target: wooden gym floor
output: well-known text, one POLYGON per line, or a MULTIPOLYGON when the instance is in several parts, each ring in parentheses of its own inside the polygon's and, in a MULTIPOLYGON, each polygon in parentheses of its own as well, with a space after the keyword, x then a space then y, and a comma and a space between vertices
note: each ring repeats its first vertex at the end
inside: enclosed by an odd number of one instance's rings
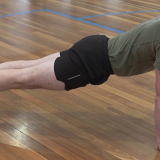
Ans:
MULTIPOLYGON (((153 116, 154 112, 154 98, 155 94, 154 85, 154 71, 152 72, 127 78, 111 76, 107 82, 99 86, 94 86, 88 85, 86 88, 82 88, 68 92, 58 92, 43 90, 12 90, 0 93, 0 160, 160 160, 160 154, 157 150, 153 116)), ((0 0, 0 62, 24 59, 26 60, 35 59, 60 51, 67 49, 74 43, 85 36, 102 33, 106 34, 109 37, 122 33, 144 21, 154 17, 160 14, 159 10, 160 6, 159 0, 0 0)))

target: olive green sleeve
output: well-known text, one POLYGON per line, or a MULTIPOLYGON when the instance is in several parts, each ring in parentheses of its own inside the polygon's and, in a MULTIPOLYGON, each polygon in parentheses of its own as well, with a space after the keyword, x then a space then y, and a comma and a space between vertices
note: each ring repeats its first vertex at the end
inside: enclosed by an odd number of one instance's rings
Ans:
POLYGON ((160 70, 160 50, 156 52, 156 59, 154 65, 155 68, 159 70, 160 70))

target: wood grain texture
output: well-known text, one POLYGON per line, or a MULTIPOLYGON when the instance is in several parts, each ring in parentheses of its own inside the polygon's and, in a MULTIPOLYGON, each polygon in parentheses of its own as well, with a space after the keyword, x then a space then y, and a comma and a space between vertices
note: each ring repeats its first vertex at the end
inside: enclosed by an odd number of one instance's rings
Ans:
MULTIPOLYGON (((16 160, 114 160, 160 160, 160 153, 157 148, 153 117, 154 111, 154 102, 155 90, 154 88, 155 76, 153 71, 148 73, 136 76, 126 78, 111 76, 107 82, 99 86, 93 86, 89 85, 85 88, 64 92, 41 90, 11 90, 0 93, 0 160, 7 160, 11 159, 16 160)), ((111 37, 117 35, 117 33, 109 30, 91 25, 56 14, 44 11, 34 12, 26 14, 21 14, 4 17, 0 17, 0 62, 3 62, 22 59, 27 60, 40 58, 69 48, 77 41, 85 36, 102 33, 111 37)), ((0 16, 16 13, 44 9, 48 9, 74 17, 79 18, 89 16, 121 12, 147 11, 158 10, 160 5, 158 0, 97 0, 24 0, 0 0, 0 16)), ((141 23, 160 14, 160 12, 150 12, 146 13, 140 13, 109 15, 87 18, 85 20, 116 29, 124 32, 141 23)))

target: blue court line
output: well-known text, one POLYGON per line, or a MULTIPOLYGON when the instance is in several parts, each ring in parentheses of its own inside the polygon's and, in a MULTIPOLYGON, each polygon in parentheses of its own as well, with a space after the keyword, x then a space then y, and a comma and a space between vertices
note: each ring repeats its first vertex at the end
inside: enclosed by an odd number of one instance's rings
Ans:
POLYGON ((37 10, 29 11, 16 13, 5 15, 1 15, 0 18, 12 16, 17 15, 26 14, 35 12, 44 11, 45 11, 59 15, 64 17, 76 20, 82 22, 92 25, 106 29, 119 33, 125 33, 123 32, 119 30, 118 30, 105 26, 99 24, 84 20, 71 16, 61 13, 51 10, 47 9, 41 9, 37 10))
POLYGON ((78 18, 78 19, 82 19, 96 17, 105 16, 110 15, 114 15, 127 14, 139 13, 143 13, 154 12, 160 12, 160 10, 151 10, 149 11, 137 11, 127 12, 123 12, 111 13, 107 14, 95 15, 83 17, 78 18))
POLYGON ((121 33, 125 33, 124 32, 116 29, 105 26, 95 23, 88 21, 80 19, 76 19, 81 22, 82 22, 95 26, 99 27, 113 31, 121 34, 121 33))
POLYGON ((51 10, 48 9, 44 9, 44 11, 45 11, 59 15, 65 17, 76 20, 82 22, 95 26, 110 30, 118 33, 123 33, 125 32, 116 29, 105 26, 95 23, 81 19, 74 17, 64 14, 51 10))
POLYGON ((16 13, 5 15, 1 15, 0 18, 11 16, 18 15, 31 13, 35 12, 44 11, 44 9, 41 9, 37 10, 29 11, 16 13))
POLYGON ((44 9, 44 11, 45 11, 59 15, 65 17, 72 19, 77 20, 78 18, 71 16, 58 12, 48 9, 44 9))

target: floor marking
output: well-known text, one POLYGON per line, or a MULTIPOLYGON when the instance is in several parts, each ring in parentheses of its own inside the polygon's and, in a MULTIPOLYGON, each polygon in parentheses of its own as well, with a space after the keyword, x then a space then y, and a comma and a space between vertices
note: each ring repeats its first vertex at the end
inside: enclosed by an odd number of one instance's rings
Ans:
POLYGON ((71 16, 58 12, 48 9, 41 9, 37 10, 29 11, 16 13, 5 15, 1 15, 0 18, 11 16, 25 14, 37 12, 42 11, 46 11, 52 13, 68 18, 73 19, 77 21, 84 22, 82 23, 90 24, 90 25, 102 28, 116 32, 121 34, 124 33, 123 31, 119 30, 113 28, 98 24, 98 23, 91 22, 83 19, 88 18, 95 17, 104 16, 115 15, 126 14, 141 13, 145 13, 149 12, 147 13, 154 12, 160 12, 160 10, 156 10, 144 11, 140 11, 124 12, 112 13, 97 15, 82 17, 77 18, 72 16, 71 16))
POLYGON ((160 12, 160 10, 151 10, 149 11, 137 11, 127 12, 123 12, 111 13, 105 14, 95 15, 83 17, 78 18, 78 19, 82 19, 95 17, 106 16, 110 15, 114 15, 127 14, 141 13, 147 13, 156 12, 160 12))
POLYGON ((44 11, 44 9, 41 9, 37 10, 29 11, 16 13, 5 15, 1 15, 0 18, 11 16, 25 14, 32 13, 42 11, 44 11))
POLYGON ((64 14, 54 11, 48 9, 44 9, 44 11, 45 11, 59 15, 72 19, 82 22, 93 25, 94 26, 99 27, 113 31, 119 33, 123 33, 125 32, 116 29, 105 26, 92 22, 81 19, 74 17, 64 14))

